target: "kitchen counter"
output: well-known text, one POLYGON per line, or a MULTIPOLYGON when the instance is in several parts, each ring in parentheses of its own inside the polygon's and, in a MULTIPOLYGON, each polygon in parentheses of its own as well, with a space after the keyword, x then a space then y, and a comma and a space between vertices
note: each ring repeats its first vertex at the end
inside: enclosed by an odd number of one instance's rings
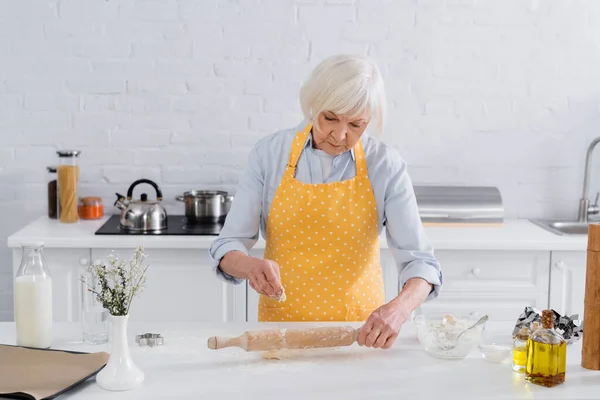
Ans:
MULTIPOLYGON (((130 324, 129 331, 132 359, 147 375, 141 388, 126 392, 107 392, 98 387, 93 379, 60 398, 81 400, 130 399, 218 398, 226 394, 246 399, 396 399, 406 398, 473 399, 530 399, 534 398, 555 399, 597 399, 600 392, 600 372, 585 370, 580 365, 581 341, 568 347, 566 383, 553 388, 544 388, 524 382, 523 375, 512 372, 509 358, 499 365, 484 361, 476 348, 465 360, 438 360, 424 353, 417 341, 414 328, 410 322, 406 324, 394 348, 384 351, 353 346, 314 353, 304 352, 285 360, 263 360, 258 353, 247 353, 236 347, 213 352, 206 348, 207 337, 214 335, 236 336, 247 330, 274 327, 267 324, 154 324, 130 324), (155 348, 139 348, 132 342, 136 333, 161 332, 165 338, 165 346, 155 348)), ((108 351, 108 345, 90 346, 79 342, 79 324, 56 324, 53 348, 81 351, 108 351)), ((512 324, 487 323, 485 341, 509 341, 512 324)), ((0 343, 15 344, 14 323, 0 323, 0 343)), ((298 326, 300 324, 289 324, 285 327, 298 326)))
MULTIPOLYGON (((426 226, 425 230, 436 250, 504 250, 585 251, 587 244, 587 236, 558 236, 543 229, 526 220, 506 220, 503 226, 489 227, 426 226)), ((48 248, 133 248, 143 244, 146 248, 189 249, 208 248, 214 239, 214 236, 135 236, 128 235, 100 236, 93 233, 107 221, 108 217, 95 221, 81 221, 75 224, 64 224, 42 217, 12 235, 8 239, 8 248, 19 247, 23 241, 42 240, 48 248)), ((381 236, 381 248, 387 248, 385 230, 381 236)), ((260 249, 264 248, 264 240, 260 239, 254 247, 260 249)))

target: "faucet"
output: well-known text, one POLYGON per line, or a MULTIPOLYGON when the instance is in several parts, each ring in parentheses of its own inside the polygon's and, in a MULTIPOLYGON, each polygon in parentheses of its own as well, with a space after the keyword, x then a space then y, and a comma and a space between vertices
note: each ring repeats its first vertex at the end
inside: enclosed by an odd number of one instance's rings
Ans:
POLYGON ((584 179, 582 197, 579 204, 578 222, 588 222, 589 216, 592 215, 596 215, 600 213, 600 208, 598 204, 600 193, 597 193, 595 203, 590 206, 588 197, 589 195, 589 191, 590 173, 592 161, 592 155, 595 147, 600 141, 600 136, 592 141, 587 150, 585 166, 584 179))

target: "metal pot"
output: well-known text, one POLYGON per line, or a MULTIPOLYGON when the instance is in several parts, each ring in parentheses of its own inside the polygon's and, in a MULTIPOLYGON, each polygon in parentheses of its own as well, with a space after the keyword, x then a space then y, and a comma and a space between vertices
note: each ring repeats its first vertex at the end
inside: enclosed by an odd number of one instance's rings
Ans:
POLYGON ((189 223, 202 222, 212 222, 224 220, 230 209, 234 197, 224 191, 206 190, 193 190, 184 193, 183 195, 176 196, 176 200, 185 203, 185 215, 189 223))
POLYGON ((116 193, 118 198, 114 205, 121 210, 120 221, 120 228, 126 231, 139 233, 154 232, 159 232, 167 229, 167 213, 164 207, 160 204, 162 199, 162 194, 157 184, 152 181, 145 179, 140 179, 132 184, 129 188, 127 194, 127 202, 122 194, 116 193), (142 193, 139 200, 132 200, 133 190, 137 185, 143 183, 149 184, 155 189, 156 195, 156 200, 149 200, 146 193, 142 193))

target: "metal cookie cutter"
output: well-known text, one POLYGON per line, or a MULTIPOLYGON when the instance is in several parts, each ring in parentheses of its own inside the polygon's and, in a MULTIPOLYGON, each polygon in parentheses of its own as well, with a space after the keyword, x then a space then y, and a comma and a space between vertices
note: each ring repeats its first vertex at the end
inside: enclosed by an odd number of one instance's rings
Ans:
POLYGON ((162 346, 164 343, 164 339, 160 334, 152 333, 145 333, 147 334, 140 335, 136 335, 136 343, 140 346, 150 346, 148 347, 162 346))

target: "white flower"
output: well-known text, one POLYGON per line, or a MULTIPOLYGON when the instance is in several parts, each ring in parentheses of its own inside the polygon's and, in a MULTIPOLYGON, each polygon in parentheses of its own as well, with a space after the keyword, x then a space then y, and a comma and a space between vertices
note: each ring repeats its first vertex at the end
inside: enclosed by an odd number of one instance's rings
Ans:
POLYGON ((128 315, 132 300, 143 291, 146 280, 146 273, 148 266, 144 266, 143 263, 147 255, 144 251, 143 247, 139 246, 128 261, 120 259, 119 256, 112 253, 107 257, 108 265, 104 263, 95 264, 89 267, 89 272, 92 278, 92 285, 82 279, 88 286, 88 290, 95 294, 98 301, 113 315, 123 316, 128 315))

